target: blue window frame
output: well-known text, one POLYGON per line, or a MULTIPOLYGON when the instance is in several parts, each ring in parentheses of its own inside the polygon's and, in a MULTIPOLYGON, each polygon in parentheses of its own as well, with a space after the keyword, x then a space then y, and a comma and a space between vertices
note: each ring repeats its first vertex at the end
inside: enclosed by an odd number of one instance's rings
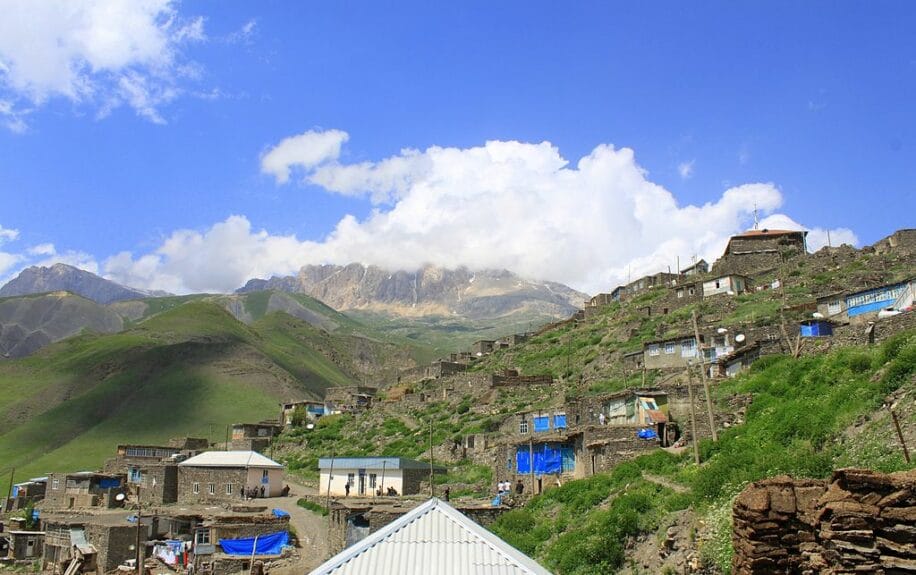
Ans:
POLYGON ((540 416, 534 417, 534 432, 544 432, 550 430, 550 420, 549 416, 540 416))
POLYGON ((554 414, 554 429, 566 429, 567 427, 566 414, 554 414))

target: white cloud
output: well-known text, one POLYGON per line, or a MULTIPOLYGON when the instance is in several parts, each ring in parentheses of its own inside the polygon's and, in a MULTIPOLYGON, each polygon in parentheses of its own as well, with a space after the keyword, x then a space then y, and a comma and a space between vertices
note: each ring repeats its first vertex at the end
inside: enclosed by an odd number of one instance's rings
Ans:
POLYGON ((0 244, 10 241, 13 241, 17 239, 19 235, 19 231, 15 229, 4 228, 1 224, 0 226, 0 244))
POLYGON ((257 32, 257 19, 249 19, 242 27, 226 36, 224 40, 228 43, 232 43, 249 44, 257 32))
POLYGON ((349 139, 348 133, 338 130, 318 131, 310 130, 301 134, 286 138, 263 155, 261 159, 261 171, 266 174, 273 175, 278 183, 285 183, 289 180, 291 169, 295 167, 308 170, 328 161, 335 160, 339 157, 342 144, 349 139))
POLYGON ((3 16, 0 20, 0 97, 10 105, 0 108, 0 115, 6 116, 12 129, 24 130, 23 107, 39 107, 52 98, 64 98, 78 104, 94 104, 100 107, 102 115, 122 104, 130 105, 140 115, 156 122, 163 121, 156 108, 171 101, 179 90, 179 81, 193 66, 182 60, 181 49, 189 43, 205 41, 204 22, 200 17, 184 18, 179 15, 176 0, 6 0, 3 4, 3 16))
POLYGON ((681 178, 685 180, 693 176, 694 172, 694 168, 695 160, 691 160, 689 161, 683 162, 678 165, 678 172, 681 178))
MULTIPOLYGON (((291 274, 306 264, 362 262, 392 269, 414 269, 427 263, 451 267, 506 268, 531 278, 558 280, 589 292, 606 291, 627 278, 675 267, 678 256, 683 264, 695 255, 711 261, 720 256, 729 236, 749 227, 755 205, 775 223, 787 226, 792 220, 776 212, 783 202, 779 189, 769 182, 730 187, 717 200, 701 205, 680 205, 671 193, 649 180, 630 149, 601 145, 572 165, 548 141, 538 144, 498 141, 467 149, 432 147, 424 151, 408 150, 381 161, 345 164, 338 161, 348 134, 335 130, 327 132, 310 131, 284 140, 262 157, 262 169, 282 183, 289 180, 293 166, 302 172, 303 182, 320 185, 330 192, 368 198, 377 208, 364 220, 345 215, 330 235, 317 242, 255 230, 245 216, 232 216, 206 230, 173 232, 154 253, 134 255, 122 252, 104 263, 105 274, 123 284, 182 293, 190 291, 231 291, 253 277, 291 274)), ((848 229, 830 231, 835 244, 842 237, 856 241, 848 229)), ((816 246, 819 229, 812 229, 808 242, 816 246)))
POLYGON ((27 250, 28 254, 34 256, 52 256, 57 253, 54 244, 50 243, 44 243, 32 247, 27 250))

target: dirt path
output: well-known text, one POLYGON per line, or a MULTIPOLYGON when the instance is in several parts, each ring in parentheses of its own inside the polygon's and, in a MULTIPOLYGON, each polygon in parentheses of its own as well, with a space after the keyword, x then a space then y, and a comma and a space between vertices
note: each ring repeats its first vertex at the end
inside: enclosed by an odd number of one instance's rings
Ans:
POLYGON ((271 575, 301 575, 310 571, 329 558, 328 533, 328 519, 298 506, 296 502, 303 494, 315 494, 314 488, 309 488, 287 481, 291 489, 290 495, 286 497, 278 497, 266 499, 265 503, 273 507, 282 509, 290 514, 290 523, 297 533, 300 546, 298 550, 300 556, 298 562, 276 567, 270 569, 271 575))
POLYGON ((642 477, 648 481, 669 489, 681 494, 689 492, 689 488, 683 485, 674 482, 665 478, 643 472, 642 477))

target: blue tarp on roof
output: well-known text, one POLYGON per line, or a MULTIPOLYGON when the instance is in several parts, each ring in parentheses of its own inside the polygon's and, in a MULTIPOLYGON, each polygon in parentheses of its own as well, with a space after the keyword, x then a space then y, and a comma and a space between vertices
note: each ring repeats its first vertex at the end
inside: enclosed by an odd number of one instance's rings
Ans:
POLYGON ((285 517, 289 517, 290 515, 289 513, 281 509, 276 508, 271 510, 274 516, 280 518, 285 517))
POLYGON ((657 439, 658 437, 657 433, 653 430, 648 428, 638 430, 638 437, 642 439, 657 439))
POLYGON ((287 531, 284 531, 275 533, 253 537, 234 539, 220 539, 219 544, 222 548, 224 553, 231 555, 238 555, 249 556, 253 554, 258 555, 278 555, 282 553, 282 548, 288 544, 289 536, 287 531), (255 539, 257 548, 255 548, 255 539))

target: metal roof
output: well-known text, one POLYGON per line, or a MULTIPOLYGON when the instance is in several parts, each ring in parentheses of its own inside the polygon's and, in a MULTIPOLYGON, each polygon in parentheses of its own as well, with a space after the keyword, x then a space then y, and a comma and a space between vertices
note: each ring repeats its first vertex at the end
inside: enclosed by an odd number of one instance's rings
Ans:
POLYGON ((395 573, 403 575, 551 575, 548 571, 534 561, 441 500, 433 498, 343 551, 312 571, 310 575, 365 575, 381 573, 395 573))
POLYGON ((256 468, 267 468, 282 469, 284 466, 254 451, 212 451, 205 452, 179 463, 178 466, 189 467, 233 467, 256 468))
MULTIPOLYGON (((428 470, 430 466, 429 462, 424 462, 402 457, 341 457, 337 458, 320 458, 318 464, 319 469, 328 469, 332 467, 339 469, 389 469, 393 470, 398 469, 423 469, 428 470)), ((445 471, 443 467, 434 466, 437 472, 445 471)))

